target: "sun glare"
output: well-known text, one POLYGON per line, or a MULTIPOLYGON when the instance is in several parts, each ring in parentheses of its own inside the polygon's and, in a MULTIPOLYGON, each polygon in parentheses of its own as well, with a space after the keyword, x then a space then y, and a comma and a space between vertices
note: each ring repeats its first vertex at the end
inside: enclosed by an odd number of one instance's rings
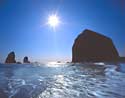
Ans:
POLYGON ((59 19, 57 15, 52 15, 50 16, 49 16, 48 20, 48 24, 52 27, 54 28, 59 25, 59 19))

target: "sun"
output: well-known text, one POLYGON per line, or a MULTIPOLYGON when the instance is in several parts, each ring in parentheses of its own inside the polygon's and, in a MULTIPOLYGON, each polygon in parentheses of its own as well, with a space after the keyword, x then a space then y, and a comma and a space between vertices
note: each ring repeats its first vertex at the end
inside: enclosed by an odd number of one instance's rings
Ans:
POLYGON ((60 21, 59 22, 59 18, 56 14, 54 15, 50 15, 48 18, 48 24, 52 27, 54 28, 58 26, 60 21))

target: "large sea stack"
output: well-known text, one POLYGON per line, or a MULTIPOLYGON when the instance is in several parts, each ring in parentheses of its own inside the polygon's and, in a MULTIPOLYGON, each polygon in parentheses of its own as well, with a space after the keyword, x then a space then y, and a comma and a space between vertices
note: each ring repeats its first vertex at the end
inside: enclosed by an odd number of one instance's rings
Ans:
POLYGON ((15 53, 14 52, 10 52, 7 57, 5 63, 16 63, 15 57, 15 53))
POLYGON ((23 63, 30 63, 30 61, 29 61, 27 56, 25 56, 23 60, 23 63))
POLYGON ((119 55, 111 39, 103 35, 90 30, 86 30, 88 29, 85 30, 76 38, 72 48, 72 62, 99 62, 103 61, 101 62, 106 62, 117 61, 119 57, 119 55))

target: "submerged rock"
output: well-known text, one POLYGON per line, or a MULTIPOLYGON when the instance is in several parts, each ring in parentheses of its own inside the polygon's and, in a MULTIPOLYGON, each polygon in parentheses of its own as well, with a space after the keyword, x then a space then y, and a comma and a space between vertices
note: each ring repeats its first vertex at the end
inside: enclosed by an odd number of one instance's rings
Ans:
POLYGON ((0 98, 8 98, 8 95, 3 91, 5 90, 0 89, 0 98))
POLYGON ((14 52, 10 52, 7 57, 5 63, 16 63, 15 57, 15 53, 14 52))
POLYGON ((25 56, 23 60, 23 63, 30 63, 30 61, 29 61, 27 56, 25 56))
POLYGON ((33 89, 33 87, 29 85, 23 85, 25 86, 21 86, 18 90, 12 97, 13 98, 31 98, 31 94, 33 89))
POLYGON ((84 31, 76 38, 72 48, 72 62, 88 62, 109 61, 107 62, 112 61, 117 61, 119 57, 119 55, 111 39, 105 36, 87 29, 84 31))

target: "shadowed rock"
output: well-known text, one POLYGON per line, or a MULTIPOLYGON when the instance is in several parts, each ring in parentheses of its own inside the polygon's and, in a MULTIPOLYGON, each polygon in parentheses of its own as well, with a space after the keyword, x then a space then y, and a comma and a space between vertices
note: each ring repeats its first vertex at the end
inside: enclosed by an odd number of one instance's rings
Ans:
POLYGON ((23 60, 23 63, 30 63, 30 61, 29 61, 27 56, 25 56, 23 60))
POLYGON ((16 63, 15 57, 15 53, 14 52, 10 52, 7 57, 5 63, 16 63))
POLYGON ((87 29, 84 31, 76 38, 72 48, 72 62, 92 62, 109 61, 107 62, 112 61, 117 61, 119 57, 119 55, 111 39, 105 36, 87 29))

